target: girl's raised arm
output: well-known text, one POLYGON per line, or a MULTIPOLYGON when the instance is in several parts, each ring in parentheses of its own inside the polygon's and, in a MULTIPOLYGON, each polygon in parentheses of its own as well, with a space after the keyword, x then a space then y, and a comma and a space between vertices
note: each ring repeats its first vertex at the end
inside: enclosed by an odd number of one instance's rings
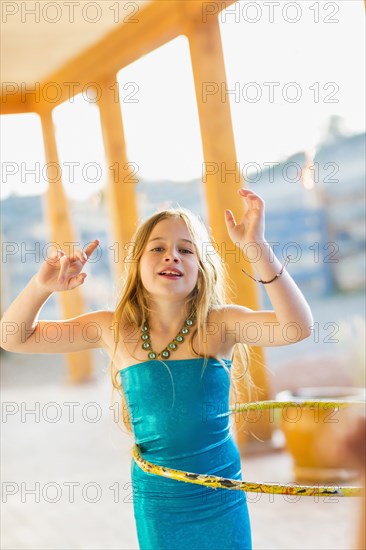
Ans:
POLYGON ((254 311, 239 305, 229 305, 223 311, 221 316, 229 334, 228 338, 233 339, 233 343, 246 343, 261 346, 279 346, 291 344, 309 337, 312 329, 313 319, 309 305, 302 293, 290 275, 284 268, 274 254, 264 236, 265 223, 263 199, 249 189, 238 189, 239 193, 244 200, 244 212, 238 224, 230 210, 225 210, 225 219, 229 235, 233 243, 245 251, 247 256, 249 251, 254 247, 255 265, 256 271, 261 277, 260 282, 265 283, 265 287, 274 311, 254 311), (253 340, 249 339, 249 335, 253 336, 253 340))
POLYGON ((113 313, 109 311, 97 311, 61 321, 36 321, 42 307, 52 294, 57 291, 69 291, 81 285, 86 277, 86 273, 81 272, 88 258, 100 243, 96 240, 88 246, 84 254, 78 249, 72 257, 67 257, 61 249, 57 251, 48 257, 23 290, 10 305, 2 317, 0 326, 1 334, 1 347, 10 352, 40 354, 70 353, 105 346, 105 338, 111 322, 113 313))

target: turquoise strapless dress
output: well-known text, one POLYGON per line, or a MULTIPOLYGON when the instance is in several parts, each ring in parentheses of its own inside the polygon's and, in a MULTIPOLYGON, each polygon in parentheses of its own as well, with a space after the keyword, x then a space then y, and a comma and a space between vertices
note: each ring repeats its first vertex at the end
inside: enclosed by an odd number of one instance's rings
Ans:
MULTIPOLYGON (((144 459, 157 464, 194 473, 209 474, 235 479, 242 479, 239 451, 231 433, 231 422, 229 406, 229 376, 217 359, 209 357, 205 370, 203 357, 195 359, 159 361, 153 360, 130 366, 120 371, 122 383, 136 443, 144 459)), ((245 492, 241 491, 218 489, 186 483, 145 472, 132 459, 131 467, 134 513, 139 544, 141 550, 248 550, 252 549, 250 523, 245 492)), ((224 359, 227 368, 231 369, 231 361, 224 359)))

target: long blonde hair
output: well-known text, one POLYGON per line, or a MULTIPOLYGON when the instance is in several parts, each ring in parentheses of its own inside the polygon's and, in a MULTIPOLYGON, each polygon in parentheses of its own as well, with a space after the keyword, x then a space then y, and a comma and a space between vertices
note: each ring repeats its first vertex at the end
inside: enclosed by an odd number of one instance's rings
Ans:
MULTIPOLYGON (((147 293, 142 283, 139 270, 139 262, 151 233, 155 226, 161 221, 167 219, 180 219, 184 221, 193 242, 198 259, 198 278, 196 286, 187 298, 186 303, 188 313, 195 309, 196 321, 189 343, 191 352, 198 357, 202 357, 193 348, 192 344, 193 338, 197 335, 199 343, 208 344, 204 331, 210 311, 219 306, 223 306, 228 303, 228 295, 230 291, 228 274, 226 266, 218 253, 218 248, 201 219, 187 209, 180 207, 161 211, 154 214, 141 224, 132 237, 132 252, 124 262, 124 270, 121 277, 121 285, 119 301, 113 316, 113 323, 115 338, 115 345, 113 355, 109 366, 113 385, 113 394, 116 389, 122 398, 121 418, 128 432, 132 434, 131 420, 122 386, 118 365, 115 365, 114 360, 119 340, 121 326, 126 325, 139 329, 145 319, 145 312, 149 311, 147 300, 147 293)), ((231 372, 222 360, 218 358, 230 379, 230 404, 240 401, 238 386, 238 380, 243 377, 245 381, 245 390, 241 395, 246 401, 253 389, 257 389, 250 375, 249 368, 250 355, 248 346, 244 344, 237 344, 234 349, 231 372)), ((204 345, 204 369, 206 366, 208 356, 204 345)))

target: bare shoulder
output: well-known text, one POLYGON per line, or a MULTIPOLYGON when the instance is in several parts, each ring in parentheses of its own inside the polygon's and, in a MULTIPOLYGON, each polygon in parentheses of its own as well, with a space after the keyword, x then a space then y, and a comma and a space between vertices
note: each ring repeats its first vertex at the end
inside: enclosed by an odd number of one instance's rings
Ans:
POLYGON ((113 318, 114 312, 110 310, 97 310, 91 312, 85 313, 68 320, 65 323, 75 327, 76 333, 81 331, 84 338, 82 339, 88 341, 88 332, 92 333, 91 340, 95 340, 95 347, 101 347, 105 349, 109 348, 110 342, 113 338, 113 318))
POLYGON ((113 319, 114 315, 114 311, 108 310, 99 310, 92 313, 92 317, 94 322, 99 326, 101 333, 101 337, 104 348, 108 351, 112 346, 113 341, 115 341, 114 333, 114 324, 113 319))
POLYGON ((103 310, 98 312, 98 322, 101 328, 103 347, 108 354, 110 358, 116 357, 118 363, 122 365, 125 361, 127 365, 131 364, 131 359, 135 359, 129 353, 134 351, 139 340, 138 329, 135 325, 120 319, 117 321, 114 316, 114 311, 103 310))

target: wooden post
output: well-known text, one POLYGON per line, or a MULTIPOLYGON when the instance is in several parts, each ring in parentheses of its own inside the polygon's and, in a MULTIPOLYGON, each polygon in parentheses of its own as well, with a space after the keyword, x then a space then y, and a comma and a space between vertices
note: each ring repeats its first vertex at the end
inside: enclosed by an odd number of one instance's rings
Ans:
MULTIPOLYGON (((60 247, 68 254, 73 253, 72 245, 68 243, 76 243, 72 228, 72 224, 70 219, 68 202, 60 177, 57 181, 50 181, 48 189, 44 197, 44 208, 50 229, 50 239, 52 243, 56 243, 60 247)), ((74 383, 84 381, 90 378, 92 370, 92 357, 90 351, 86 351, 67 354, 68 368, 68 382, 74 383)), ((52 111, 42 113, 41 118, 46 160, 47 164, 52 163, 56 170, 59 169, 59 162, 52 118, 52 111)), ((85 311, 85 306, 81 288, 79 287, 71 291, 58 293, 58 298, 60 302, 63 319, 69 319, 81 314, 85 311)), ((80 246, 75 244, 75 248, 83 248, 84 244, 80 242, 80 246)))
POLYGON ((128 162, 127 158, 121 109, 116 82, 111 80, 103 84, 101 97, 99 101, 103 139, 108 168, 107 197, 111 219, 111 229, 114 241, 112 260, 113 268, 117 281, 121 274, 121 264, 127 254, 131 254, 132 250, 128 245, 135 230, 138 216, 136 203, 135 190, 137 180, 138 165, 132 161, 128 162))
MULTIPOLYGON (((229 239, 224 218, 224 208, 231 208, 237 220, 242 213, 243 204, 237 193, 237 189, 243 185, 237 163, 236 152, 228 97, 221 97, 221 89, 227 87, 227 83, 218 18, 213 18, 208 22, 192 21, 187 30, 189 41, 199 115, 205 162, 202 172, 204 180, 209 214, 209 223, 213 231, 215 239, 220 247, 223 258, 227 261, 231 278, 235 286, 234 301, 255 310, 259 309, 257 291, 252 280, 241 272, 244 263, 241 253, 239 258, 233 252, 234 246, 229 239)), ((238 445, 242 446, 245 439, 244 431, 249 431, 264 441, 271 438, 272 428, 268 420, 269 415, 263 414, 260 420, 249 424, 241 420, 236 424, 238 445)), ((252 360, 250 370, 253 380, 262 391, 257 399, 268 399, 268 383, 264 365, 262 348, 254 348, 255 355, 252 360)), ((246 261, 245 269, 250 272, 250 266, 246 261)))

